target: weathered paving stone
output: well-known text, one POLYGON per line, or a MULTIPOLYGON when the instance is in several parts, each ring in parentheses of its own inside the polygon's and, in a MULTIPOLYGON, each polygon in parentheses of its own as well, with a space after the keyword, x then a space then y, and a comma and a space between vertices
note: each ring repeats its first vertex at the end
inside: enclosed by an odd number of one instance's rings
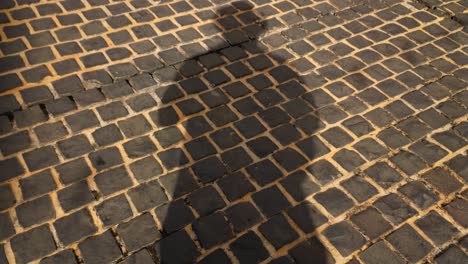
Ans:
POLYGON ((59 219, 54 222, 54 228, 56 229, 59 240, 65 245, 75 242, 81 239, 94 233, 97 229, 89 212, 87 209, 83 209, 74 213, 59 219))
POLYGON ((44 225, 37 227, 16 236, 11 240, 11 246, 13 251, 15 255, 15 259, 20 263, 27 263, 31 261, 36 260, 55 251, 56 247, 52 234, 47 225, 44 225))
POLYGON ((131 208, 125 196, 123 194, 118 196, 114 197, 104 201, 96 206, 95 208, 101 220, 106 226, 115 224, 120 222, 132 216, 131 208))
POLYGON ((241 202, 236 204, 229 208, 225 210, 226 216, 229 221, 233 226, 233 230, 238 233, 243 231, 261 221, 262 218, 259 211, 250 203, 246 202, 241 202))
POLYGON ((95 70, 97 71, 92 71, 83 73, 82 76, 83 80, 85 81, 84 84, 85 85, 86 85, 86 81, 87 82, 97 85, 102 85, 109 84, 113 81, 112 80, 110 76, 106 71, 102 70, 95 70))
POLYGON ((194 191, 187 197, 189 205, 194 208, 199 215, 202 216, 208 215, 215 211, 224 207, 225 203, 220 195, 214 187, 209 185, 209 186, 204 187, 194 191))
POLYGON ((467 205, 467 201, 461 198, 456 198, 444 207, 444 210, 457 222, 464 227, 468 226, 468 220, 465 213, 464 212, 466 209, 467 205))
POLYGON ((34 129, 35 133, 41 142, 47 142, 54 141, 63 137, 67 135, 68 134, 67 130, 64 125, 60 122, 55 122, 57 123, 45 124, 41 125, 37 127, 34 129))
POLYGON ((186 169, 183 169, 167 174, 159 178, 159 180, 164 188, 167 192, 172 198, 177 198, 196 189, 199 184, 195 180, 194 176, 190 170, 186 169))
POLYGON ((309 173, 312 174, 317 181, 322 184, 325 184, 333 180, 342 176, 338 170, 329 162, 325 160, 319 160, 306 168, 309 173))
POLYGON ((62 208, 66 212, 80 207, 92 202, 95 198, 86 181, 82 181, 71 185, 57 192, 58 199, 62 208))
POLYGON ((393 233, 389 235, 386 239, 388 241, 404 256, 410 261, 416 261, 422 258, 428 254, 432 246, 423 238, 409 225, 404 225, 393 233))
POLYGON ((276 150, 278 149, 278 147, 270 138, 266 137, 260 137, 247 142, 247 145, 252 152, 257 156, 261 158, 262 158, 272 153, 276 150))
POLYGON ((366 175, 367 175, 378 184, 383 187, 387 188, 398 182, 404 178, 393 168, 391 167, 386 163, 384 162, 379 162, 370 167, 364 171, 366 175))
POLYGON ((424 140, 422 140, 417 142, 410 147, 410 150, 414 152, 415 154, 419 156, 425 161, 430 164, 432 164, 436 162, 441 159, 448 154, 448 152, 436 145, 424 140))
POLYGON ((94 167, 99 171, 122 163, 123 162, 122 157, 119 151, 116 147, 109 147, 109 148, 96 151, 89 154, 89 158, 94 167))
POLYGON ((252 163, 254 161, 253 160, 243 147, 237 147, 233 149, 232 149, 221 154, 221 158, 226 166, 229 172, 234 172, 252 163))
POLYGON ((77 132, 84 129, 97 126, 99 125, 99 122, 95 114, 90 110, 84 110, 82 111, 65 117, 66 122, 69 124, 73 132, 77 132))
POLYGON ((12 220, 8 212, 0 214, 0 228, 1 226, 0 233, 0 239, 4 240, 10 237, 16 233, 14 228, 12 220))
POLYGON ((423 174, 422 177, 424 179, 432 185, 436 190, 445 195, 448 195, 458 190, 462 187, 462 183, 454 177, 446 170, 440 167, 437 167, 423 174))
POLYGON ((334 155, 333 154, 333 159, 341 165, 344 169, 348 171, 352 171, 361 165, 365 163, 365 161, 355 152, 351 150, 346 149, 342 149, 334 155))
POLYGON ((217 181, 217 184, 220 188, 229 201, 233 201, 242 197, 246 194, 255 190, 254 186, 253 186, 242 172, 235 172, 237 173, 227 175, 217 181))
POLYGON ((159 206, 168 200, 163 190, 160 185, 157 181, 149 181, 151 182, 144 183, 128 191, 128 194, 133 204, 138 211, 142 211, 159 206))
POLYGON ((158 149, 156 147, 149 137, 145 136, 137 138, 136 138, 124 143, 123 148, 124 146, 125 151, 129 158, 138 158, 154 152, 158 149))
POLYGON ((242 262, 259 262, 265 259, 270 255, 262 243, 258 235, 251 231, 250 231, 245 234, 232 243, 231 242, 230 248, 233 252, 236 257, 242 262))
POLYGON ((310 233, 314 231, 323 224, 327 222, 327 218, 315 207, 309 201, 305 201, 288 210, 287 214, 302 231, 306 233, 310 233))
POLYGON ((298 234, 289 224, 286 219, 282 214, 277 214, 279 215, 274 216, 267 221, 263 224, 259 226, 259 230, 274 247, 278 249, 287 244, 293 241, 298 238, 298 234), (281 232, 277 231, 281 230, 281 232))
POLYGON ((457 156, 453 158, 449 161, 446 163, 449 168, 454 171, 465 180, 468 178, 468 173, 467 167, 465 162, 466 158, 466 156, 461 155, 457 155, 457 156))
POLYGON ((109 121, 123 117, 127 115, 128 111, 122 103, 118 102, 113 102, 99 107, 98 106, 97 110, 101 118, 105 121, 109 121))
POLYGON ((5 137, 0 138, 0 149, 3 155, 7 156, 14 153, 27 149, 31 144, 30 136, 28 132, 26 131, 20 131, 22 132, 15 133, 5 137))
POLYGON ((76 264, 77 262, 76 257, 73 252, 72 250, 64 250, 49 257, 42 259, 40 263, 43 264, 54 264, 58 263, 71 264, 76 264))
POLYGON ((390 230, 391 230, 392 226, 375 208, 369 207, 363 211, 356 214, 350 218, 351 220, 363 233, 365 235, 371 239, 374 239, 385 233, 390 230))
POLYGON ((153 122, 159 127, 161 127, 173 125, 179 120, 179 117, 175 111, 173 107, 164 107, 166 108, 161 108, 153 112, 149 112, 153 122))
POLYGON ((173 201, 160 207, 156 208, 155 212, 159 221, 163 223, 163 230, 167 235, 182 228, 186 225, 192 222, 195 218, 192 211, 190 209, 185 203, 184 201, 179 199, 180 200, 173 201))
POLYGON ((50 101, 47 102, 45 106, 48 112, 55 116, 58 116, 76 109, 75 103, 68 97, 62 97, 62 98, 50 101))
POLYGON ((262 190, 252 195, 252 197, 255 203, 260 209, 265 216, 269 217, 281 211, 290 206, 289 202, 284 195, 277 186, 273 186, 262 190))
POLYGON ((301 263, 309 261, 309 258, 312 251, 313 256, 317 256, 317 259, 323 263, 335 263, 335 259, 330 253, 324 246, 320 240, 313 236, 312 238, 303 242, 299 244, 288 252, 290 256, 294 259, 294 262, 301 263))
POLYGON ((161 166, 153 157, 149 156, 149 157, 144 158, 137 161, 131 164, 130 165, 130 169, 137 180, 144 180, 149 179, 155 176, 161 175, 163 171, 161 166))
POLYGON ((379 108, 373 109, 375 110, 370 111, 364 115, 367 119, 368 119, 375 125, 381 127, 383 127, 391 123, 394 119, 388 112, 383 109, 379 108))
POLYGON ((359 255, 360 259, 364 261, 366 263, 405 263, 405 260, 403 259, 389 248, 389 246, 383 241, 379 241, 365 250, 359 255))
POLYGON ((126 246, 130 251, 134 251, 155 241, 161 238, 161 234, 157 229, 156 224, 150 214, 146 213, 125 223, 120 224, 117 231, 123 240, 126 246))
POLYGON ((30 82, 35 83, 40 81, 47 77, 52 75, 48 69, 48 68, 43 65, 41 66, 39 66, 26 70, 21 73, 24 78, 27 82, 30 82))
POLYGON ((133 185, 129 175, 125 167, 121 166, 98 174, 93 178, 100 192, 104 195, 109 195, 118 191, 129 187, 133 185))
POLYGON ((466 141, 451 131, 445 131, 447 132, 442 132, 434 135, 433 138, 451 151, 455 151, 459 149, 463 146, 466 145, 466 141))
POLYGON ((265 185, 273 181, 282 176, 282 173, 270 160, 266 159, 265 160, 255 163, 246 168, 248 174, 260 185, 265 185))
POLYGON ((177 107, 181 110, 184 115, 187 116, 198 113, 204 110, 205 108, 201 103, 194 99, 188 99, 177 103, 177 107))
POLYGON ((92 134, 93 137, 95 142, 100 146, 104 146, 109 145, 123 139, 123 137, 122 133, 119 129, 115 124, 112 124, 107 126, 101 127, 95 130, 92 134))
POLYGON ((232 263, 231 261, 225 252, 221 249, 218 249, 216 250, 204 258, 201 261, 197 262, 201 264, 218 263, 232 263))
POLYGON ((34 106, 30 108, 25 110, 19 111, 14 113, 14 118, 18 127, 20 128, 27 127, 31 126, 38 123, 46 121, 48 118, 46 114, 44 113, 43 109, 38 106, 34 106))
POLYGON ((354 148, 368 160, 371 161, 379 158, 383 156, 388 153, 388 150, 383 146, 374 140, 369 138, 366 138, 357 143, 353 145, 354 148))
POLYGON ((0 100, 2 103, 2 107, 1 105, 0 112, 3 113, 10 112, 21 109, 19 104, 18 101, 15 96, 11 95, 0 96, 0 100))
POLYGON ((181 230, 157 242, 153 247, 155 250, 159 259, 163 262, 170 263, 180 263, 187 262, 185 263, 193 262, 200 254, 200 253, 196 246, 185 231, 181 230))
POLYGON ((66 95, 70 94, 74 92, 78 92, 84 90, 84 88, 80 80, 76 75, 71 75, 73 76, 66 77, 53 82, 52 84, 56 92, 62 95, 66 95))
POLYGON ((18 176, 24 173, 24 169, 18 159, 19 158, 13 157, 14 158, 4 159, 0 161, 0 171, 1 169, 2 173, 0 176, 0 181, 2 182, 14 177, 18 176))
POLYGON ((156 106, 157 103, 156 102, 152 97, 152 96, 145 94, 144 94, 137 96, 129 99, 128 101, 127 99, 127 103, 134 111, 139 112, 156 106))
POLYGON ((26 199, 43 194, 47 193, 57 188, 57 184, 55 182, 50 170, 47 170, 40 172, 28 177, 21 180, 20 181, 21 190, 23 195, 26 199))
POLYGON ((364 178, 360 176, 355 176, 341 183, 341 184, 347 192, 349 192, 353 198, 357 200, 359 202, 363 202, 369 199, 375 195, 378 194, 378 190, 374 187, 364 178))
POLYGON ((335 147, 341 147, 349 143, 353 140, 347 133, 337 126, 326 131, 322 134, 322 138, 323 137, 335 147))
POLYGON ((28 152, 23 154, 23 157, 29 169, 29 170, 34 171, 53 165, 57 164, 59 161, 56 151, 52 146, 47 146, 45 147, 39 148, 28 152))
POLYGON ((342 191, 336 188, 332 188, 324 192, 314 195, 314 199, 318 201, 322 206, 326 208, 328 212, 330 212, 333 216, 337 216, 349 209, 354 205, 354 202, 342 191))
POLYGON ((129 95, 133 92, 131 87, 128 82, 124 81, 117 81, 117 82, 102 87, 101 90, 106 97, 110 99, 113 99, 129 95))
POLYGON ((239 130, 244 137, 249 138, 250 138, 263 132, 266 130, 264 126, 254 117, 249 117, 247 118, 239 121, 235 123, 235 127, 239 130))
POLYGON ((388 195, 381 198, 374 203, 374 206, 386 216, 386 218, 394 224, 398 224, 402 222, 412 216, 416 214, 416 211, 400 197, 396 194, 392 194, 394 193, 388 195))
POLYGON ((91 175, 91 170, 86 162, 83 158, 79 158, 69 162, 59 165, 55 168, 59 176, 61 182, 65 184, 68 184, 85 178, 90 175, 91 175))
POLYGON ((340 253, 342 256, 346 256, 358 249, 365 244, 366 240, 362 235, 347 222, 344 221, 331 226, 324 230, 324 234, 327 238, 340 253))
POLYGON ((467 260, 468 259, 466 253, 465 253, 458 247, 454 245, 452 245, 435 258, 436 263, 448 263, 463 262, 467 260))
POLYGON ((401 187, 399 191, 409 198, 415 204, 421 209, 425 209, 436 203, 439 197, 435 193, 425 186, 422 182, 418 181, 412 181, 401 187))
POLYGON ((458 233, 458 230, 454 227, 445 219, 436 212, 432 211, 426 215, 422 218, 417 220, 416 224, 433 242, 439 245, 449 240, 458 233))
POLYGON ((292 171, 307 163, 307 161, 300 153, 295 150, 291 148, 286 148, 284 149, 279 151, 274 154, 273 155, 274 158, 281 166, 282 167, 288 171, 292 171))
POLYGON ((106 231, 100 235, 88 238, 79 244, 79 248, 83 255, 83 259, 84 259, 89 263, 97 263, 110 262, 115 260, 121 256, 121 252, 117 242, 110 231, 106 231))
POLYGON ((4 135, 5 134, 13 130, 13 125, 10 120, 7 116, 1 116, 0 119, 0 134, 4 135))
POLYGON ((63 156, 67 158, 74 158, 82 155, 88 153, 93 150, 93 148, 90 143, 88 139, 85 135, 78 135, 62 141, 58 141, 58 146, 63 156))
POLYGON ((20 205, 16 208, 16 213, 19 221, 22 226, 27 227, 44 222, 51 219, 55 217, 56 214, 51 200, 50 196, 46 195, 31 201, 24 203, 20 205))
POLYGON ((136 263, 149 264, 154 263, 152 258, 150 254, 149 254, 147 250, 142 250, 132 255, 131 255, 123 260, 121 263, 126 264, 138 264, 136 263))
POLYGON ((181 148, 173 148, 168 150, 166 150, 158 153, 158 156, 161 161, 162 165, 168 169, 171 170, 186 164, 189 162, 187 155, 183 151, 181 148))
POLYGON ((233 232, 229 224, 225 219, 222 213, 219 212, 199 219, 193 223, 193 228, 197 236, 201 243, 202 247, 207 249, 212 247, 225 241, 233 237, 233 232))
POLYGON ((401 151, 391 158, 390 159, 395 165, 409 176, 414 174, 423 169, 427 167, 423 160, 422 160, 411 152, 401 151))
POLYGON ((374 130, 370 123, 368 122, 363 118, 359 116, 355 116, 343 122, 343 125, 350 130, 357 136, 362 136, 367 134, 374 130))
POLYGON ((319 186, 313 181, 310 176, 306 174, 307 173, 301 170, 293 173, 289 175, 285 178, 281 180, 281 184, 292 197, 297 201, 301 201, 311 194, 315 193, 319 190, 319 186))
POLYGON ((162 147, 165 148, 172 145, 176 144, 181 141, 185 139, 184 136, 177 127, 173 126, 172 127, 168 127, 155 132, 154 136, 162 147))

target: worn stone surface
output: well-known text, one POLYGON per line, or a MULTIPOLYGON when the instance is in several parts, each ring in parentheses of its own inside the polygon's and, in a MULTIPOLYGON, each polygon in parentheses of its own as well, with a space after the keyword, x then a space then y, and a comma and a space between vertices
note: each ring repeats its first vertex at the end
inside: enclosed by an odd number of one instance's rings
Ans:
POLYGON ((63 1, 0 0, 0 235, 0 263, 309 263, 312 258, 316 263, 466 263, 468 215, 467 102, 468 3, 464 0, 238 0, 162 0, 67 0, 63 1))

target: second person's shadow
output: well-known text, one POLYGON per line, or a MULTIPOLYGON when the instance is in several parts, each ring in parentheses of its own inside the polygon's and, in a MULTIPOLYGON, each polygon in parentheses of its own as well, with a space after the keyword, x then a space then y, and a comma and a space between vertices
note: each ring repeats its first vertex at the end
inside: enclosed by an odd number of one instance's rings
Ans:
POLYGON ((187 48, 194 57, 161 71, 167 75, 159 80, 170 82, 156 92, 163 103, 155 119, 162 132, 155 134, 164 149, 157 155, 169 173, 158 179, 169 196, 169 203, 156 209, 155 213, 161 224, 164 238, 152 247, 160 263, 231 263, 228 256, 234 256, 241 263, 332 263, 333 259, 315 236, 311 236, 317 227, 328 220, 306 198, 318 190, 318 185, 302 167, 318 156, 312 135, 321 124, 314 112, 314 97, 304 95, 310 91, 309 82, 317 83, 312 79, 303 77, 286 64, 292 54, 285 48, 269 48, 258 41, 261 36, 278 26, 274 20, 262 21, 256 14, 252 4, 244 0, 224 5, 216 10, 212 22, 200 29, 203 34, 214 34, 205 43, 207 51, 195 44, 187 48), (291 250, 284 250, 291 243, 295 243, 291 250), (173 72, 168 81, 167 72, 173 72))

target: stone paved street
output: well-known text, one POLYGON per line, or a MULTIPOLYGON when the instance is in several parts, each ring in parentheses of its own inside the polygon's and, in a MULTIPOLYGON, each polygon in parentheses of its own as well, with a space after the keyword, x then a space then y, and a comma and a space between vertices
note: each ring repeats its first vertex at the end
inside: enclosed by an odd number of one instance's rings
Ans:
POLYGON ((426 263, 468 264, 468 160, 467 156, 468 116, 468 0, 161 0, 53 0, 0 0, 0 263, 81 263, 247 264, 254 263, 283 264, 362 263, 371 264, 426 263))

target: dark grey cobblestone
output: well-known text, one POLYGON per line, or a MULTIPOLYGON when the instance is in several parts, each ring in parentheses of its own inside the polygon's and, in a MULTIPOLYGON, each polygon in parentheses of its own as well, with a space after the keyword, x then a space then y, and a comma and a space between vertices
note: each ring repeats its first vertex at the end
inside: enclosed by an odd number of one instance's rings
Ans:
POLYGON ((0 3, 1 52, 0 73, 0 263, 310 263, 311 255, 317 263, 466 263, 467 192, 466 139, 467 94, 466 1, 412 0, 273 1, 265 0, 216 1, 212 0, 166 1, 133 0, 129 1, 88 0, 47 2, 19 0, 7 0, 0 3))

